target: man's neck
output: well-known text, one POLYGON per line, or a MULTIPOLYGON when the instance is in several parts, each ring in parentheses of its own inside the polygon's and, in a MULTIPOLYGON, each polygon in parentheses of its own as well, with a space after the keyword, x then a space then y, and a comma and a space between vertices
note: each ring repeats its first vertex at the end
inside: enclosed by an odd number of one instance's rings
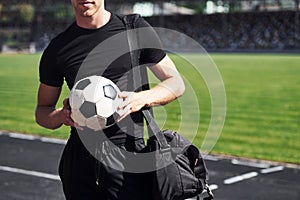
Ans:
POLYGON ((108 23, 111 17, 111 13, 106 10, 101 10, 103 11, 100 11, 96 14, 92 16, 88 17, 78 16, 76 16, 76 22, 78 26, 83 28, 90 29, 96 29, 101 27, 108 23))

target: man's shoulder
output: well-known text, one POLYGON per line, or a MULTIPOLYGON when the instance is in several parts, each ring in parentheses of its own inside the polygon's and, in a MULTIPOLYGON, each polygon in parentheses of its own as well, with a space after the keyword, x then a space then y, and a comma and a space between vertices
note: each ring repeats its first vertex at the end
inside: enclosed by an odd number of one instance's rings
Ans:
POLYGON ((74 33, 75 23, 75 22, 68 27, 64 30, 56 35, 56 36, 52 38, 46 50, 49 50, 56 51, 67 44, 65 43, 69 43, 68 42, 72 41, 72 33, 74 33))
POLYGON ((70 25, 64 30, 56 35, 56 36, 51 40, 55 42, 67 40, 65 39, 69 38, 70 34, 71 36, 73 31, 74 34, 74 30, 76 27, 76 23, 74 22, 70 25))

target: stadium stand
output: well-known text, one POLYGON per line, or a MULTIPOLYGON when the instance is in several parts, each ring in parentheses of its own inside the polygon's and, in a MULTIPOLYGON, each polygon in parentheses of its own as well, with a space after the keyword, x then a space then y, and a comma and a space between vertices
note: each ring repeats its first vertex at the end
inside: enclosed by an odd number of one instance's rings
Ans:
MULTIPOLYGON (((275 11, 265 11, 257 10, 245 12, 218 13, 212 14, 182 15, 164 15, 148 17, 146 18, 154 27, 162 27, 178 31, 191 37, 209 51, 295 51, 300 52, 300 13, 299 9, 293 8, 289 10, 275 11)), ((59 0, 29 0, 13 1, 17 6, 11 5, 9 0, 4 0, 0 5, 0 47, 15 48, 19 51, 29 46, 33 45, 37 51, 42 51, 53 37, 66 28, 73 21, 72 8, 70 8, 69 1, 65 0, 57 1, 59 0), (6 4, 11 6, 1 6, 6 4), (54 8, 54 2, 56 3, 54 8)), ((186 41, 181 41, 177 37, 175 43, 173 38, 169 38, 165 43, 173 49, 182 49, 182 44, 186 45, 186 41)), ((128 0, 132 3, 138 0, 128 0)), ((118 0, 112 0, 112 2, 118 2, 118 0)))
POLYGON ((180 15, 174 16, 158 16, 146 18, 152 26, 162 26, 166 28, 173 29, 186 34, 194 39, 202 45, 205 49, 212 50, 225 50, 229 51, 240 50, 300 50, 300 40, 299 27, 295 24, 296 17, 300 20, 299 15, 292 11, 283 11, 279 12, 252 12, 242 13, 220 14, 204 15, 184 16, 180 15), (157 23, 163 21, 163 25, 157 23))

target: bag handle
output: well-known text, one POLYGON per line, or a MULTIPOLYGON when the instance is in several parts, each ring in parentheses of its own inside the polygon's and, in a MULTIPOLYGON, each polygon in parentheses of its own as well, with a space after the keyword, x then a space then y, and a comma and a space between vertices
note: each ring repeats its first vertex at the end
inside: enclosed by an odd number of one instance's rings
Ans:
MULTIPOLYGON (((142 81, 141 76, 142 78, 141 70, 139 64, 140 49, 139 49, 137 29, 136 31, 135 26, 137 21, 141 16, 138 14, 129 14, 131 15, 127 15, 123 16, 122 20, 125 25, 126 29, 126 33, 129 47, 130 54, 132 67, 133 85, 134 90, 137 91, 141 91, 142 89, 142 81)), ((145 119, 153 134, 157 139, 162 149, 167 150, 165 149, 170 149, 170 147, 162 133, 161 130, 155 121, 151 113, 148 108, 142 108, 142 112, 145 119)))

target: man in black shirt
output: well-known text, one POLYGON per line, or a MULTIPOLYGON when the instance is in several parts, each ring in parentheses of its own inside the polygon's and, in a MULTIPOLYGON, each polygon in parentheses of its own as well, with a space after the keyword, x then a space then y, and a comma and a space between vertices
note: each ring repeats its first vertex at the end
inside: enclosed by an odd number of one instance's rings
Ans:
MULTIPOLYGON (((76 128, 80 129, 70 117, 71 113, 67 99, 63 100, 63 108, 55 108, 65 79, 70 90, 77 80, 89 75, 101 75, 110 79, 117 84, 121 91, 119 97, 125 99, 124 104, 120 106, 121 112, 118 124, 104 131, 106 135, 115 145, 126 147, 127 134, 137 136, 143 147, 142 130, 132 130, 135 134, 125 132, 131 130, 122 128, 128 126, 129 116, 136 116, 138 124, 143 122, 142 115, 138 115, 141 108, 167 104, 183 94, 184 90, 184 84, 174 64, 163 50, 155 48, 141 49, 140 64, 148 64, 149 68, 161 82, 151 89, 138 92, 130 92, 130 76, 127 72, 131 70, 131 61, 129 52, 119 56, 111 62, 107 60, 107 55, 113 54, 122 46, 129 45, 125 42, 115 42, 105 49, 97 49, 97 67, 92 67, 85 69, 83 64, 98 45, 125 31, 125 27, 120 17, 106 10, 104 6, 104 0, 71 0, 75 14, 76 22, 52 40, 44 52, 40 62, 40 81, 36 111, 36 120, 38 124, 46 128, 55 129, 63 125, 71 126, 71 134, 61 159, 59 172, 63 185, 64 192, 67 199, 106 199, 121 199, 125 200, 144 199, 151 199, 145 180, 148 176, 141 174, 135 174, 118 171, 106 166, 100 167, 100 185, 96 183, 95 168, 97 161, 86 148, 81 141, 76 128)), ((144 39, 159 42, 155 34, 150 31, 144 39)), ((141 17, 137 23, 137 27, 150 27, 141 17)), ((127 41, 121 35, 120 41, 127 41)))

